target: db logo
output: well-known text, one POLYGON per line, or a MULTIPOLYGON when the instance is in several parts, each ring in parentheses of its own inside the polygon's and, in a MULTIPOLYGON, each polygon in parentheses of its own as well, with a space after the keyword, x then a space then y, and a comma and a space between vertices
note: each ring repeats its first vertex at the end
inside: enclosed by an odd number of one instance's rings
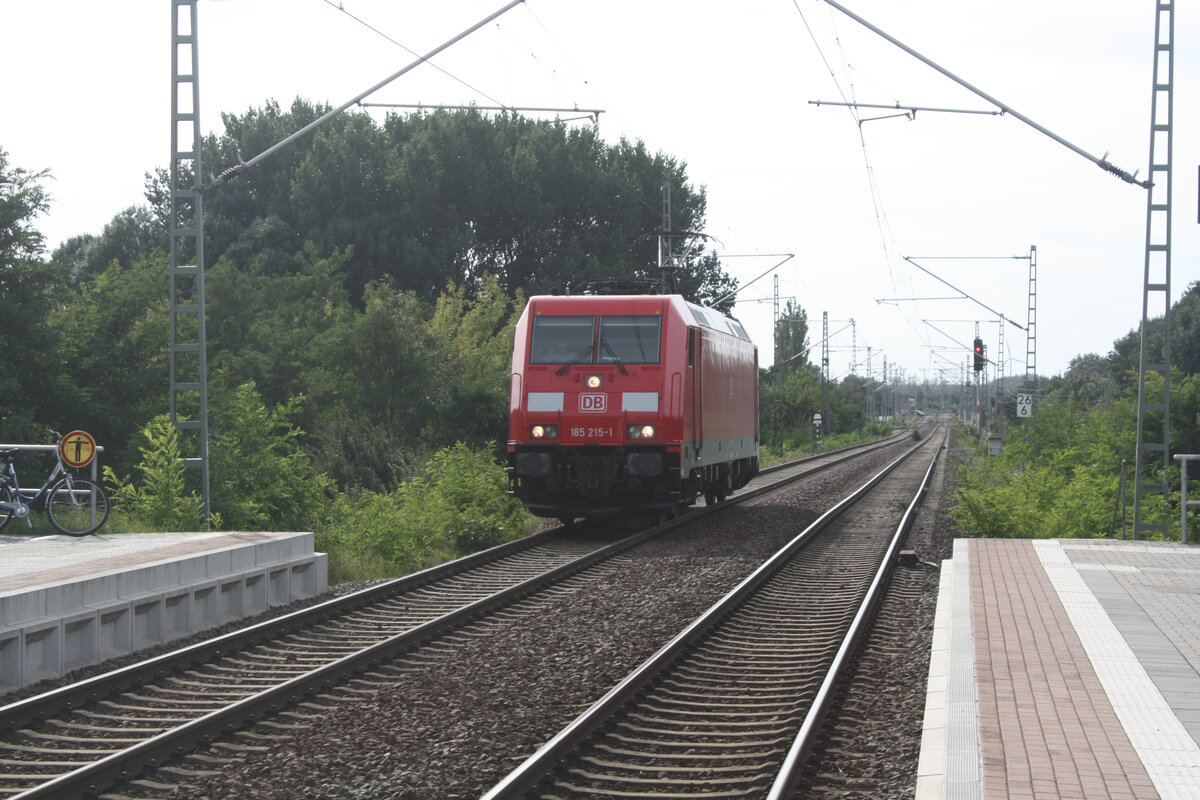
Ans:
POLYGON ((607 411, 607 398, 606 394, 600 393, 581 393, 579 396, 579 411, 586 413, 601 413, 607 411))

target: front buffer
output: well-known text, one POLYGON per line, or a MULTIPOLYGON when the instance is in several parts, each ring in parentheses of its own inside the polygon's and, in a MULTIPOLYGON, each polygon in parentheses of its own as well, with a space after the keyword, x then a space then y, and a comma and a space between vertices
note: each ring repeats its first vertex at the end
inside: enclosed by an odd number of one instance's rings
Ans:
POLYGON ((536 516, 564 519, 669 512, 680 502, 680 448, 659 444, 631 444, 618 445, 592 444, 567 445, 559 444, 516 444, 509 455, 510 490, 536 516))

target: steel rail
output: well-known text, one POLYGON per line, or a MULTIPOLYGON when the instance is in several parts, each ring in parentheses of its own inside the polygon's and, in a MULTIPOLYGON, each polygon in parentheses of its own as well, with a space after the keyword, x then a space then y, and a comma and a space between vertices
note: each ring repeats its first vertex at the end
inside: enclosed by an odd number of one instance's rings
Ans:
MULTIPOLYGON (((130 665, 0 707, 0 727, 15 727, 44 717, 52 710, 93 700, 102 695, 140 685, 160 676, 172 673, 193 664, 202 663, 224 653, 245 648, 275 636, 379 602, 396 594, 430 584, 441 579, 539 546, 553 540, 576 533, 584 522, 569 528, 553 528, 481 551, 340 597, 130 665)), ((863 455, 899 439, 902 433, 877 442, 851 446, 763 468, 759 474, 769 474, 861 448, 863 455)), ((744 491, 729 500, 726 504, 754 495, 744 491)))
MULTIPOLYGON (((687 649, 711 632, 818 534, 834 520, 864 497, 895 469, 928 443, 922 441, 893 461, 822 515, 676 636, 608 692, 485 794, 481 800, 513 800, 527 796, 561 763, 565 756, 593 736, 602 724, 644 689, 687 649)), ((739 494, 741 500, 750 499, 739 494)))
POLYGON ((153 679, 280 635, 381 601, 397 594, 431 584, 440 579, 534 548, 565 535, 565 530, 556 528, 472 554, 303 609, 99 675, 0 707, 0 728, 10 728, 43 718, 52 710, 79 704, 113 692, 144 684, 153 679))
MULTIPOLYGON (((776 466, 771 472, 853 450, 861 451, 740 494, 715 506, 699 508, 684 516, 644 530, 391 637, 135 744, 14 795, 14 800, 53 797, 80 797, 102 790, 184 750, 296 702, 423 641, 439 636, 632 548, 649 539, 705 514, 723 509, 883 447, 899 437, 895 436, 881 442, 859 445, 776 466)), ((0 725, 11 729, 43 718, 49 713, 118 692, 343 613, 350 612, 408 590, 432 584, 439 579, 527 550, 550 540, 569 537, 571 528, 557 528, 509 543, 237 631, 0 708, 0 725)))
POLYGON ((171 729, 18 794, 11 800, 33 800, 39 798, 81 797, 109 786, 194 745, 217 737, 243 724, 301 700, 404 650, 449 631, 628 549, 662 530, 666 525, 638 533, 527 580, 514 585, 304 674, 171 729))
POLYGON ((910 435, 912 428, 903 428, 897 432, 885 438, 871 442, 849 445, 786 462, 765 467, 759 469, 759 475, 768 474, 830 456, 848 453, 855 450, 863 450, 856 455, 863 455, 893 444, 910 435))
POLYGON ((823 681, 799 731, 767 796, 767 800, 784 800, 791 796, 801 777, 802 771, 814 747, 825 719, 834 702, 840 681, 861 639, 869 628, 869 620, 876 610, 886 590, 886 582, 897 562, 900 549, 912 525, 916 512, 923 502, 940 453, 944 449, 947 434, 943 433, 942 441, 935 453, 918 488, 901 519, 861 606, 823 681))

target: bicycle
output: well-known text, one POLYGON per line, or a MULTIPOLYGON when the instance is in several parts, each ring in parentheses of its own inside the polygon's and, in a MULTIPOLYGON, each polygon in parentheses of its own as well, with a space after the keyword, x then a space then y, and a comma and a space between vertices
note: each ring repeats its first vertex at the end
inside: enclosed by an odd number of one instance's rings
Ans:
MULTIPOLYGON (((56 463, 40 489, 27 500, 21 493, 14 462, 18 449, 0 450, 0 531, 13 519, 24 519, 32 529, 31 511, 44 509, 51 525, 61 533, 73 536, 84 536, 95 532, 106 522, 110 509, 108 496, 102 487, 88 479, 76 477, 65 468, 59 448, 55 447, 56 463)), ((61 442, 62 435, 52 430, 57 444, 61 442)))

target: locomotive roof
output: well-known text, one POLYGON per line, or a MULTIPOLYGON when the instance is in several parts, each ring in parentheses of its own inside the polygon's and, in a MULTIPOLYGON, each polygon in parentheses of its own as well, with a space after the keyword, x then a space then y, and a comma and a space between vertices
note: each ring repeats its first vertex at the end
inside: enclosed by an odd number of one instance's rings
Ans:
POLYGON ((680 294, 657 294, 653 295, 540 295, 529 298, 529 308, 533 309, 536 303, 538 310, 534 313, 541 313, 541 309, 547 306, 555 312, 561 312, 569 308, 575 308, 577 313, 587 308, 601 309, 607 306, 623 306, 628 309, 632 303, 641 308, 661 308, 665 303, 670 305, 677 314, 691 325, 697 325, 747 341, 751 341, 743 326, 736 318, 728 317, 718 310, 689 302, 680 294))

